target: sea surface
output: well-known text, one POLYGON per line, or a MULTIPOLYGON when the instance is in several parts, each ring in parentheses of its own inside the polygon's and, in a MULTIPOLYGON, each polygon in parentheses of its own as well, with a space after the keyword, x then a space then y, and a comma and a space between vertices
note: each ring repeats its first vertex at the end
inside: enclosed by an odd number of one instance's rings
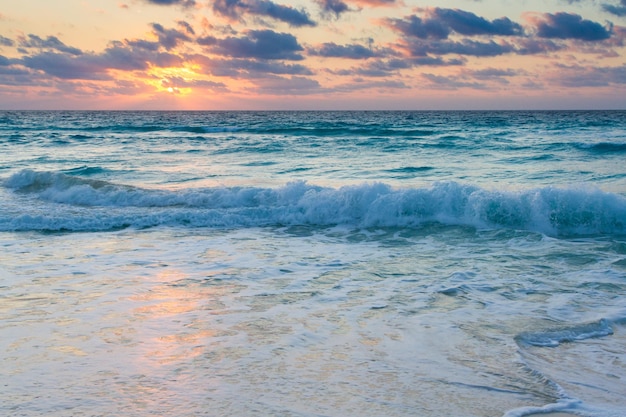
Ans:
POLYGON ((626 416, 626 111, 480 112, 55 112, 0 112, 0 416, 150 416, 517 417, 556 412, 592 417, 626 416))

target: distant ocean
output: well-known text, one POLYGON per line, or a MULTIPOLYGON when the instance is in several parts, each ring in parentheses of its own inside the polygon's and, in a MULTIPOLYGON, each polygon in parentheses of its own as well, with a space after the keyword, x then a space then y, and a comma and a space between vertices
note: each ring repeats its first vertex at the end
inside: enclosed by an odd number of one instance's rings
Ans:
POLYGON ((592 417, 624 417, 626 407, 626 111, 432 112, 0 112, 0 416, 323 416, 518 417, 557 411, 592 417))

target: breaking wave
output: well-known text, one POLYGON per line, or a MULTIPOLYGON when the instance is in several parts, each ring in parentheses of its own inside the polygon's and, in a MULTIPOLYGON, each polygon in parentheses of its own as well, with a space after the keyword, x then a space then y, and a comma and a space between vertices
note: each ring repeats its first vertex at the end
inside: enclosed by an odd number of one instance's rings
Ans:
POLYGON ((504 228, 535 231, 555 236, 614 234, 626 234, 626 198, 618 194, 604 192, 595 188, 566 188, 546 187, 519 191, 491 190, 455 182, 436 182, 425 188, 394 188, 384 183, 371 183, 335 188, 321 187, 298 180, 277 188, 247 187, 219 187, 178 190, 146 189, 58 172, 21 170, 3 181, 3 186, 11 192, 25 197, 34 205, 18 211, 0 214, 0 230, 99 230, 123 227, 181 226, 202 227, 256 227, 278 225, 295 225, 373 227, 418 227, 427 222, 471 226, 479 228, 504 228))

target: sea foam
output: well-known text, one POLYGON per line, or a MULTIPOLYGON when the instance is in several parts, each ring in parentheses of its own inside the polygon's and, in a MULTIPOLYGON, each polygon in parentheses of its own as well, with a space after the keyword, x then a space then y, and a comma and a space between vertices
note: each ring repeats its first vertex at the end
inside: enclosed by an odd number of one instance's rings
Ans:
MULTIPOLYGON (((395 188, 383 183, 366 183, 335 188, 316 186, 303 181, 292 182, 277 188, 253 187, 218 187, 175 190, 141 188, 57 172, 22 170, 9 177, 2 184, 12 192, 29 196, 42 204, 55 204, 54 209, 42 207, 41 219, 50 218, 51 226, 70 222, 63 219, 64 212, 61 207, 78 207, 89 224, 90 209, 113 208, 119 225, 111 227, 175 225, 237 227, 304 224, 324 227, 338 225, 357 227, 418 227, 427 222, 471 226, 479 228, 505 228, 534 231, 556 236, 565 235, 624 234, 626 230, 626 198, 618 194, 605 192, 595 188, 567 188, 547 187, 524 190, 488 190, 477 186, 448 181, 436 182, 425 188, 395 188)), ((0 219, 1 230, 47 227, 43 224, 34 225, 19 217, 10 219, 6 217, 0 219)), ((108 211, 97 210, 90 213, 99 216, 112 216, 108 211)), ((76 215, 73 211, 71 222, 75 227, 76 215)))

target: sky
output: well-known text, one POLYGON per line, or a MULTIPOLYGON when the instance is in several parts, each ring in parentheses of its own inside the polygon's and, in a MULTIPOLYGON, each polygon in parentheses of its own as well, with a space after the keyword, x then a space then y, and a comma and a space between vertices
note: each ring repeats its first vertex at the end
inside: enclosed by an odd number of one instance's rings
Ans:
POLYGON ((592 109, 626 109, 626 0, 451 0, 445 1, 393 0, 121 0, 0 0, 0 109, 187 110, 369 110, 592 109))

